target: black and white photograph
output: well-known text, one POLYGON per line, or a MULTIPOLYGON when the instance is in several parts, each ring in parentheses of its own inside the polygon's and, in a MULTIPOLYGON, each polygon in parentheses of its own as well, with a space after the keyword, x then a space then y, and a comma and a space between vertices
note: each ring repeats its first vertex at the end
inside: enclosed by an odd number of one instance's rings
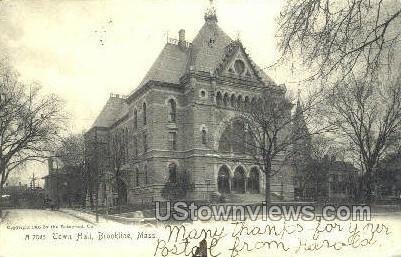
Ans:
POLYGON ((189 257, 328 256, 401 257, 401 0, 32 0, 0 0, 0 257, 94 256, 189 257))

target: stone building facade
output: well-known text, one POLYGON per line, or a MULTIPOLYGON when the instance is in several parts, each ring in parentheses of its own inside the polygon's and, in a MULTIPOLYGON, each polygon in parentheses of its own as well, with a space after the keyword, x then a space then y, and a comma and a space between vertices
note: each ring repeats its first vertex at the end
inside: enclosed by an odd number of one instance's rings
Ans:
MULTIPOLYGON (((219 26, 215 10, 209 8, 204 17, 205 23, 191 43, 185 40, 185 30, 180 30, 178 39, 170 39, 138 87, 128 96, 112 95, 99 115, 92 127, 86 134, 87 141, 92 145, 90 158, 96 162, 95 169, 109 178, 119 174, 113 190, 122 203, 133 204, 164 200, 161 193, 167 182, 186 174, 190 187, 185 199, 206 200, 214 193, 224 194, 229 201, 242 202, 260 201, 264 199, 264 175, 248 154, 237 149, 235 144, 222 140, 229 129, 235 128, 236 120, 246 106, 255 104, 262 91, 267 89, 276 94, 285 94, 285 88, 278 85, 263 72, 250 58, 240 41, 231 39, 219 26)), ((281 176, 273 178, 271 184, 273 199, 293 200, 293 168, 289 164, 284 166, 281 176)), ((110 201, 112 189, 109 179, 99 179, 101 184, 99 198, 101 202, 110 201)))

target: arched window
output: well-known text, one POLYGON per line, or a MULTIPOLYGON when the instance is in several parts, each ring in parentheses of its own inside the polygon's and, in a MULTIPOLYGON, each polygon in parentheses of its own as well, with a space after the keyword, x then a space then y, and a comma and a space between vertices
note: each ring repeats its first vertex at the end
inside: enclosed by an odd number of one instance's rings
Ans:
POLYGON ((236 107, 239 109, 243 108, 242 107, 242 103, 243 105, 242 101, 242 97, 240 94, 237 98, 237 102, 236 107))
POLYGON ((252 108, 255 108, 256 103, 256 99, 253 97, 251 101, 250 109, 252 110, 252 108))
POLYGON ((176 102, 172 99, 171 98, 168 102, 168 121, 171 122, 176 122, 176 102))
POLYGON ((136 168, 135 173, 136 177, 136 181, 134 182, 136 182, 136 186, 139 187, 140 185, 140 174, 138 168, 136 168))
POLYGON ((202 131, 202 144, 205 145, 207 144, 207 132, 205 128, 203 128, 202 131))
POLYGON ((249 110, 250 101, 248 96, 245 96, 244 102, 244 106, 245 110, 249 110))
POLYGON ((236 98, 234 94, 232 94, 231 97, 230 101, 231 107, 235 107, 236 103, 236 98))
POLYGON ((225 93, 223 98, 223 102, 224 106, 228 106, 229 101, 229 97, 228 93, 225 93))
POLYGON ((145 183, 147 186, 148 182, 148 169, 146 164, 145 163, 144 170, 144 177, 145 183))
POLYGON ((137 138, 135 135, 133 139, 134 156, 138 156, 138 147, 137 138))
POLYGON ((217 91, 216 98, 216 102, 217 106, 220 106, 222 103, 222 95, 220 91, 218 93, 217 91))
POLYGON ((176 183, 177 179, 177 167, 175 163, 171 163, 171 165, 170 163, 168 167, 169 173, 169 182, 174 183, 176 183))
POLYGON ((124 149, 126 151, 124 151, 126 162, 128 162, 129 156, 129 149, 128 145, 129 139, 128 141, 129 135, 128 128, 125 129, 125 134, 124 149))
POLYGON ((134 129, 136 130, 138 127, 138 122, 137 111, 135 108, 134 113, 134 119, 133 117, 134 121, 134 129))
POLYGON ((258 169, 254 167, 255 168, 252 168, 249 175, 247 188, 248 192, 253 193, 251 194, 256 194, 260 193, 260 188, 259 184, 260 182, 259 173, 258 169))
POLYGON ((177 150, 177 134, 174 130, 173 132, 170 132, 168 133, 169 137, 170 146, 170 150, 177 150))
POLYGON ((143 124, 146 125, 147 123, 147 114, 146 103, 143 103, 143 124))

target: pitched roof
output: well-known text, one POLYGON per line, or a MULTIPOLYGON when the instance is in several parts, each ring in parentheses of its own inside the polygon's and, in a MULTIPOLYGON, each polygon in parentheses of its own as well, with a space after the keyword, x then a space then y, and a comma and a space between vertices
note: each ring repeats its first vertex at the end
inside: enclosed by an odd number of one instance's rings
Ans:
MULTIPOLYGON (((194 39, 191 45, 187 45, 183 46, 179 44, 171 43, 167 43, 137 88, 136 88, 129 94, 131 95, 137 90, 151 80, 156 81, 178 84, 181 77, 191 69, 195 71, 215 72, 219 66, 224 60, 226 53, 226 49, 233 41, 217 24, 217 17, 213 16, 208 17, 204 16, 206 21, 194 39)), ((126 113, 128 109, 125 99, 115 97, 111 97, 106 104, 94 123, 92 127, 109 127, 126 113)), ((262 81, 270 85, 275 85, 274 81, 258 66, 249 58, 249 60, 252 64, 253 68, 258 71, 262 81)))
POLYGON ((127 112, 128 108, 126 101, 124 98, 113 96, 111 96, 96 119, 92 126, 93 127, 109 127, 115 122, 126 112, 127 112))
POLYGON ((143 86, 147 82, 150 80, 160 81, 170 83, 179 83, 179 80, 186 70, 189 54, 188 48, 177 45, 171 43, 167 43, 147 73, 142 81, 139 86, 143 86))

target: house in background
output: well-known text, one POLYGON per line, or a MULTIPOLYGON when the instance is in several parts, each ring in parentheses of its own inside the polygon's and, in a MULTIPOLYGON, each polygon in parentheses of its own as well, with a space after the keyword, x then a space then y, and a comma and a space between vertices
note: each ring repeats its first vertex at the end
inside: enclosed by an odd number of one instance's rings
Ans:
POLYGON ((85 193, 82 175, 82 170, 76 167, 72 167, 64 164, 62 160, 58 157, 48 157, 48 175, 44 177, 45 181, 44 189, 45 189, 46 198, 50 198, 56 206, 60 207, 64 207, 83 206, 85 199, 85 193))

